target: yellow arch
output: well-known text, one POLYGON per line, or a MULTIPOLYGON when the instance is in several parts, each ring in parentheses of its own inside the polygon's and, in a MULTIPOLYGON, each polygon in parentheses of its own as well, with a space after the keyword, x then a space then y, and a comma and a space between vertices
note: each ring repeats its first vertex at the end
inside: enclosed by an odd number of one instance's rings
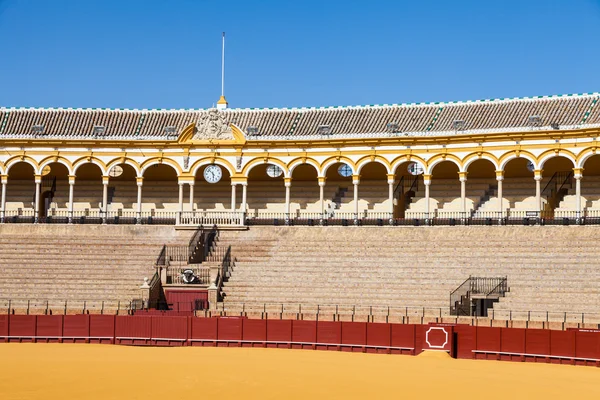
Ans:
POLYGON ((563 157, 569 159, 573 164, 574 169, 577 165, 576 156, 571 151, 564 149, 551 149, 544 152, 538 157, 539 163, 539 168, 543 170, 543 166, 549 159, 557 157, 563 157), (556 150, 560 150, 557 155, 556 150))
POLYGON ((503 170, 508 162, 514 159, 519 158, 524 158, 533 163, 535 168, 538 169, 538 161, 536 157, 531 153, 527 151, 521 150, 512 150, 502 155, 499 159, 499 170, 503 170))
POLYGON ((294 175, 293 174, 294 169, 298 166, 303 164, 312 165, 315 169, 317 173, 317 175, 319 175, 321 171, 320 164, 314 159, 310 157, 299 157, 294 159, 287 164, 287 167, 289 171, 290 176, 294 175))
POLYGON ((63 165, 67 168, 69 175, 73 175, 73 164, 67 159, 63 157, 59 156, 50 156, 43 159, 39 162, 39 174, 45 166, 56 162, 63 165))
POLYGON ((391 163, 391 171, 395 174, 399 166, 406 162, 411 162, 415 161, 418 162, 425 168, 426 164, 427 164, 425 160, 418 156, 405 154, 395 158, 391 163))
POLYGON ((598 151, 598 147, 594 146, 583 149, 578 155, 576 161, 577 161, 576 166, 578 168, 583 168, 587 160, 595 155, 600 155, 600 152, 598 151))
POLYGON ((496 170, 500 169, 499 168, 499 161, 493 154, 486 152, 481 152, 477 153, 471 153, 464 157, 462 161, 463 168, 462 172, 468 171, 468 167, 474 162, 478 160, 487 160, 491 162, 496 170))
POLYGON ((116 165, 122 164, 126 164, 130 166, 135 170, 136 176, 141 176, 141 171, 139 163, 132 159, 127 157, 119 157, 109 161, 106 165, 106 169, 107 173, 116 165))
POLYGON ((204 165, 213 164, 217 164, 227 169, 231 177, 235 174, 235 168, 230 162, 223 158, 219 157, 203 157, 193 163, 189 170, 194 177, 196 174, 198 169, 204 165))
POLYGON ((33 167, 34 171, 34 174, 37 174, 39 170, 39 165, 37 161, 32 158, 28 156, 16 156, 9 158, 5 163, 5 173, 8 174, 10 169, 15 165, 21 162, 24 162, 29 164, 33 167))
POLYGON ((275 164, 279 166, 283 169, 284 173, 284 177, 289 177, 289 171, 286 164, 280 160, 276 158, 270 157, 266 158, 262 157, 258 157, 253 159, 245 165, 242 171, 242 175, 248 178, 250 170, 255 166, 259 164, 275 164))
POLYGON ((388 174, 391 173, 391 165, 389 161, 383 157, 379 156, 375 155, 377 156, 365 156, 360 159, 356 162, 357 170, 357 174, 360 174, 360 172, 364 166, 372 162, 378 163, 382 165, 386 168, 388 174))
POLYGON ((347 157, 343 156, 334 156, 328 158, 321 163, 321 176, 326 176, 327 171, 331 165, 333 165, 337 163, 343 162, 347 164, 352 168, 353 172, 353 174, 356 174, 356 165, 352 160, 347 157))
POLYGON ((462 162, 459 157, 452 154, 437 154, 428 160, 426 167, 426 173, 431 175, 433 170, 436 165, 442 162, 447 161, 453 162, 457 166, 459 171, 463 170, 462 169, 462 162))
POLYGON ((182 175, 182 170, 177 162, 168 158, 164 158, 154 157, 144 161, 140 166, 140 176, 143 176, 147 168, 153 165, 167 164, 173 168, 178 176, 182 175))
POLYGON ((0 175, 4 175, 6 172, 5 168, 5 164, 1 161, 0 162, 0 175))
POLYGON ((78 159, 73 163, 73 174, 76 174, 77 170, 83 165, 88 164, 93 164, 99 167, 102 175, 107 175, 108 171, 104 162, 96 157, 92 157, 86 156, 78 159))

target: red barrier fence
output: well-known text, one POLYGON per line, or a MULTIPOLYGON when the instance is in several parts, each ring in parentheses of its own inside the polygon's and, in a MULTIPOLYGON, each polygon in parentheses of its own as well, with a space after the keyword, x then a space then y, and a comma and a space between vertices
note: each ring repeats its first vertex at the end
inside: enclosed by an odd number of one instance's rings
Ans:
POLYGON ((476 327, 465 325, 418 325, 354 322, 287 320, 271 320, 239 318, 202 318, 175 316, 52 315, 0 315, 0 342, 56 342, 79 343, 107 343, 132 345, 258 347, 301 348, 343 351, 371 352, 393 354, 417 354, 424 350, 436 350, 447 351, 455 357, 468 358, 578 364, 600 366, 600 330, 574 330, 562 331, 531 329, 476 327))

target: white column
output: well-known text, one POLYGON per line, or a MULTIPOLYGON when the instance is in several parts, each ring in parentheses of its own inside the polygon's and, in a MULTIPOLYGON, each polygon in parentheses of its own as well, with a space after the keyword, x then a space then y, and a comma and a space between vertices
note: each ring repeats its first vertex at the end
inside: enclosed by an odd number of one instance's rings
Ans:
POLYGON ((231 186, 232 190, 231 191, 231 211, 232 213, 236 211, 236 183, 232 183, 231 186))
POLYGON ((189 192, 190 190, 189 197, 189 203, 190 211, 193 212, 194 210, 194 187, 195 187, 194 183, 190 182, 189 185, 189 192))
POLYGON ((534 173, 534 177, 536 184, 536 205, 537 209, 536 211, 540 212, 542 211, 541 190, 542 170, 535 170, 534 173))
POLYGON ((142 202, 142 193, 143 181, 143 177, 138 177, 136 178, 137 186, 137 224, 141 223, 142 202))
POLYGON ((74 195, 75 175, 70 175, 69 178, 69 196, 68 213, 68 217, 69 223, 72 223, 73 218, 74 204, 74 195))
POLYGON ((582 216, 581 193, 581 184, 582 174, 583 168, 574 168, 573 171, 574 171, 574 175, 576 186, 576 209, 577 221, 579 222, 582 216))
POLYGON ((3 174, 0 178, 1 180, 2 188, 0 204, 1 213, 0 218, 0 222, 4 223, 5 216, 6 198, 7 182, 8 176, 3 174))
POLYGON ((319 218, 323 219, 324 213, 324 206, 325 208, 324 201, 324 189, 326 182, 326 177, 318 177, 319 192, 320 198, 320 211, 321 217, 319 218))
POLYGON ((247 209, 247 183, 242 183, 242 198, 241 211, 244 213, 246 213, 247 209))
POLYGON ((430 187, 432 174, 424 174, 423 176, 425 188, 425 216, 426 220, 430 220, 430 187))
POLYGON ((106 223, 106 218, 108 210, 108 192, 109 176, 102 176, 103 190, 102 210, 103 212, 103 223, 106 223))
POLYGON ((34 206, 35 214, 35 222, 36 224, 39 220, 39 209, 40 193, 42 176, 40 175, 36 175, 34 176, 35 182, 35 202, 34 206))
POLYGON ((183 195, 184 183, 179 182, 179 195, 178 199, 179 203, 179 212, 182 213, 183 211, 183 195))
POLYGON ((353 175, 352 180, 352 182, 354 186, 354 224, 358 226, 359 217, 358 213, 359 213, 358 189, 358 188, 360 181, 360 175, 353 175))
POLYGON ((388 199, 390 204, 389 207, 389 212, 390 214, 389 221, 391 225, 393 223, 394 213, 394 193, 395 175, 393 174, 388 174, 387 176, 388 190, 388 199))
POLYGON ((498 170, 494 172, 496 172, 497 187, 498 207, 499 217, 501 220, 504 216, 503 195, 503 187, 504 171, 502 170, 498 170))
POLYGON ((291 178, 284 178, 285 192, 285 214, 286 221, 289 221, 290 215, 290 207, 291 187, 291 178))
POLYGON ((466 190, 467 172, 459 172, 459 178, 461 185, 461 210, 463 214, 463 218, 467 217, 466 196, 466 190))

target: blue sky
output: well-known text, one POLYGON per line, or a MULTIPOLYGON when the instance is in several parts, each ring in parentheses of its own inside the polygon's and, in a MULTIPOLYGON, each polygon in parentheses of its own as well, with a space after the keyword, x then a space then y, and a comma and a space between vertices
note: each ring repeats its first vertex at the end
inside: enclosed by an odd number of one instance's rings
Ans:
POLYGON ((600 0, 404 1, 316 1, 50 0, 0 0, 0 106, 41 107, 177 108, 210 108, 220 96, 220 60, 221 32, 226 31, 226 95, 231 107, 294 107, 468 100, 600 91, 599 52, 600 0))

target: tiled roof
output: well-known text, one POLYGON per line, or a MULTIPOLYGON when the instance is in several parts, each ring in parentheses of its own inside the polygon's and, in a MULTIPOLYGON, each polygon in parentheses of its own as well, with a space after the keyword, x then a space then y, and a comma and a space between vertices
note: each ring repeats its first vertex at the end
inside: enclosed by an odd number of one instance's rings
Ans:
MULTIPOLYGON (((562 129, 572 129, 600 125, 600 93, 527 98, 484 100, 464 102, 308 108, 274 109, 229 109, 222 111, 225 120, 238 126, 245 131, 251 126, 256 127, 258 134, 248 138, 280 140, 324 137, 318 132, 319 126, 328 125, 331 136, 340 137, 373 137, 395 135, 426 136, 439 136, 475 132, 500 132, 530 129, 534 123, 537 127, 558 127, 562 129)), ((34 137, 74 139, 102 137, 116 139, 159 139, 178 133, 192 122, 198 121, 207 110, 131 110, 109 109, 50 109, 0 108, 0 138, 27 138, 34 137)))

